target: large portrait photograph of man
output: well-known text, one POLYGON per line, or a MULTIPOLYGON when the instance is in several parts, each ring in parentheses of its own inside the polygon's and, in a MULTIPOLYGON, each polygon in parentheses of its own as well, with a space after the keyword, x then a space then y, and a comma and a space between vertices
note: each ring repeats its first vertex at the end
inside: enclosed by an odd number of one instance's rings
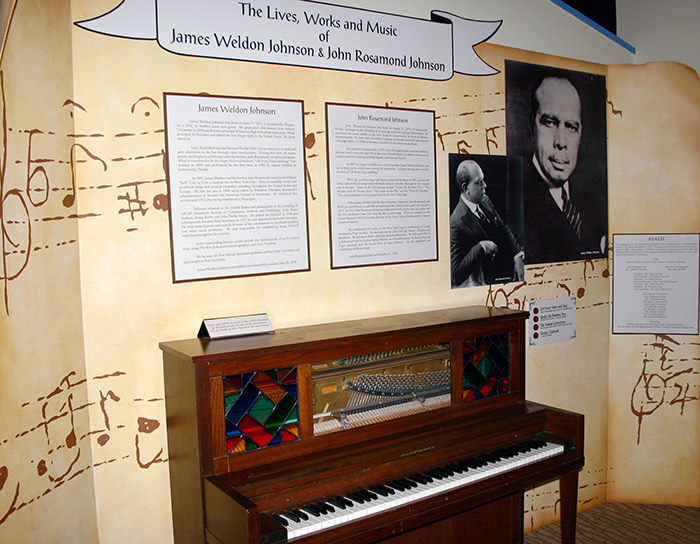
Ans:
POLYGON ((450 204, 451 288, 472 287, 524 280, 524 256, 522 238, 522 216, 521 159, 516 157, 462 154, 449 154, 450 204))
POLYGON ((604 258, 607 254, 607 161, 605 76, 513 61, 506 61, 506 135, 508 156, 522 156, 523 167, 524 252, 526 264, 560 262, 604 258))

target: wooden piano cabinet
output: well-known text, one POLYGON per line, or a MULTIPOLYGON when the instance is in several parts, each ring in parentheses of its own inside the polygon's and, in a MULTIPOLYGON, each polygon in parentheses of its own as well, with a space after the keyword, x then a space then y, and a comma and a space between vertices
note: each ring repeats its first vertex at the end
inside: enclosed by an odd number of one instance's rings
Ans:
POLYGON ((376 541, 372 544, 424 544, 434 542, 439 538, 439 544, 492 543, 522 544, 523 510, 523 492, 516 493, 430 524, 413 529, 401 534, 376 541))
POLYGON ((490 544, 519 544, 523 537, 523 492, 540 482, 561 478, 562 543, 574 544, 578 473, 583 464, 583 416, 525 401, 525 312, 487 307, 472 307, 277 330, 272 334, 218 340, 194 339, 162 343, 173 526, 175 544, 284 544, 288 531, 276 516, 288 509, 479 455, 535 438, 561 445, 557 454, 442 492, 330 528, 295 537, 294 544, 395 544, 484 542, 490 544))

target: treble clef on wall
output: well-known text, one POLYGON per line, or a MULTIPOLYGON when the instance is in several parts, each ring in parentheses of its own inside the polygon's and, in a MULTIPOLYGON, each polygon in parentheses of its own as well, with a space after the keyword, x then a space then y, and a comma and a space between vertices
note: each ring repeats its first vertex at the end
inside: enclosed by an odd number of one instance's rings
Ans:
POLYGON ((7 159, 7 117, 4 82, 4 74, 0 70, 0 98, 2 110, 2 158, 0 166, 0 224, 2 233, 1 238, 3 292, 5 311, 9 316, 8 282, 17 278, 24 271, 27 266, 31 249, 31 225, 28 207, 22 194, 18 189, 5 190, 7 159))

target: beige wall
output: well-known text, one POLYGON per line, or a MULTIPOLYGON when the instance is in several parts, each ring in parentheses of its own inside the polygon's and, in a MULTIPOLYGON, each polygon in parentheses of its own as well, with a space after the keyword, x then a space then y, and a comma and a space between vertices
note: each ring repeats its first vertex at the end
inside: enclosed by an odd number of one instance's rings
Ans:
POLYGON ((71 66, 70 11, 66 3, 28 0, 18 3, 1 65, 3 98, 2 112, 6 122, 3 129, 2 200, 3 254, 0 290, 0 444, 0 541, 67 543, 96 542, 97 535, 91 450, 98 427, 88 425, 89 406, 83 346, 78 220, 71 216, 77 211, 71 203, 71 146, 74 142, 73 107, 65 102, 73 98, 71 66))
MULTIPOLYGON (((700 374, 700 338, 696 335, 614 335, 611 340, 609 371, 610 389, 609 500, 700 506, 700 374)), ((610 194, 610 229, 612 233, 700 233, 700 194, 696 175, 700 168, 700 81, 696 72, 682 64, 654 63, 648 65, 611 67, 609 73, 610 98, 619 114, 609 116, 610 175, 613 182, 610 194)), ((690 303, 697 302, 698 293, 688 293, 690 303)))
MULTIPOLYGON (((529 301, 577 293, 577 339, 527 350, 527 397, 586 414, 586 466, 580 476, 580 508, 587 508, 607 500, 609 474, 619 473, 608 461, 608 387, 610 283, 607 260, 528 268, 525 284, 509 284, 500 288, 450 289, 447 184, 447 153, 458 151, 458 140, 467 140, 473 153, 505 154, 504 76, 480 78, 457 75, 447 82, 429 82, 290 67, 180 57, 164 52, 155 42, 113 38, 72 27, 70 22, 94 17, 114 8, 114 0, 73 0, 71 14, 49 2, 20 2, 3 62, 8 108, 8 157, 3 192, 26 185, 28 131, 39 129, 31 141, 49 175, 51 191, 44 206, 28 206, 34 249, 24 272, 4 285, 11 313, 0 315, 2 381, 0 407, 13 417, 0 421, 0 467, 7 466, 9 476, 0 489, 0 538, 51 542, 168 543, 171 531, 160 341, 195 336, 202 318, 267 312, 276 328, 472 304, 492 304, 526 309, 529 301), (306 152, 313 194, 308 192, 312 271, 304 273, 172 285, 168 217, 160 202, 165 194, 163 91, 304 99, 306 133, 315 135, 315 144, 306 152), (438 182, 439 262, 330 271, 323 106, 326 101, 434 109, 436 113, 438 182), (71 430, 47 441, 41 430, 66 422, 74 414, 76 445, 65 444, 71 430), (77 202, 69 208, 71 146, 75 146, 77 202), (486 146, 486 128, 494 128, 495 145, 486 146), (41 460, 54 463, 42 476, 41 460), (51 524, 31 524, 38 518, 51 519, 51 524), (56 418, 49 427, 41 417, 56 418), (69 463, 79 450, 80 461, 69 463)), ((494 46, 482 46, 479 51, 497 69, 508 58, 603 73, 606 67, 494 46)), ((526 494, 526 523, 533 528, 558 517, 556 486, 548 485, 526 494)), ((638 338, 632 338, 632 348, 621 355, 633 372, 638 366, 638 338)), ((448 2, 431 8, 449 9, 468 17, 463 8, 448 2)), ((627 378, 617 387, 630 393, 635 384, 627 378)), ((620 203, 623 195, 613 187, 610 198, 620 203)), ((401 13, 401 7, 387 4, 386 11, 401 13)), ((635 450, 626 437, 619 447, 635 450)), ((686 414, 697 409, 697 402, 686 405, 686 414)), ((626 435, 630 424, 621 409, 626 435)))

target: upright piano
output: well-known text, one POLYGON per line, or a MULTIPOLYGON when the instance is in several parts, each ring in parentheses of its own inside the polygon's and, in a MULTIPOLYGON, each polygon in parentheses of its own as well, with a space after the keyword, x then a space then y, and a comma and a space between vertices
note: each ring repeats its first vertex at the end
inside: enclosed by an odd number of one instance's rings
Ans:
POLYGON ((326 544, 522 543, 523 537, 523 491, 545 481, 559 479, 562 543, 574 543, 579 469, 583 466, 584 416, 525 400, 525 322, 528 312, 478 306, 278 330, 274 333, 213 340, 193 339, 162 343, 174 537, 176 544, 326 544))

